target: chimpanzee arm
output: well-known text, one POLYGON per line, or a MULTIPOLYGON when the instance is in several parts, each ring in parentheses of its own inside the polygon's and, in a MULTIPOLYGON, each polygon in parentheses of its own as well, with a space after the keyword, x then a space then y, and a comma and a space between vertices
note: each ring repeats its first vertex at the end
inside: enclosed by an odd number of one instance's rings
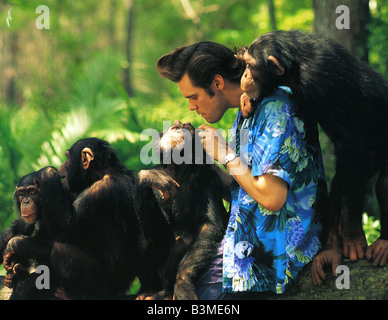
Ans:
POLYGON ((220 180, 222 187, 222 195, 223 199, 229 202, 231 202, 231 196, 230 187, 232 182, 234 178, 233 177, 228 171, 224 170, 217 165, 212 163, 211 168, 211 169, 215 171, 217 174, 220 180))
POLYGON ((202 226, 197 238, 179 265, 175 283, 174 294, 175 299, 182 300, 180 299, 188 300, 198 299, 195 292, 195 282, 205 268, 216 254, 223 237, 225 229, 225 225, 223 221, 222 215, 226 215, 224 207, 221 208, 217 201, 213 201, 210 199, 206 213, 207 221, 202 226))
MULTIPOLYGON (((2 233, 0 240, 0 254, 3 255, 4 251, 5 250, 10 239, 17 235, 31 235, 34 230, 35 225, 33 224, 28 224, 21 218, 17 218, 7 230, 2 233)), ((3 263, 1 259, 0 264, 3 263)))
POLYGON ((136 216, 130 211, 133 206, 133 196, 132 192, 133 184, 132 178, 124 175, 107 174, 79 195, 73 204, 74 210, 74 225, 71 231, 72 243, 82 245, 82 248, 90 254, 96 257, 98 256, 102 262, 106 262, 113 268, 113 260, 120 264, 121 255, 126 256, 129 249, 128 250, 126 241, 137 241, 138 237, 137 222, 136 216), (85 230, 88 230, 86 235, 85 230))
POLYGON ((41 169, 38 173, 38 182, 39 194, 42 199, 40 219, 42 220, 42 224, 47 228, 50 237, 58 239, 62 234, 68 230, 72 215, 72 204, 68 195, 62 187, 60 174, 56 168, 52 167, 48 167, 41 169))
POLYGON ((12 253, 8 258, 8 265, 11 262, 20 263, 25 266, 29 265, 29 260, 32 259, 36 260, 40 264, 44 263, 48 263, 48 261, 51 249, 51 244, 46 241, 46 236, 42 234, 35 236, 30 236, 18 237, 17 241, 13 241, 11 246, 7 246, 6 251, 12 253))
MULTIPOLYGON (((79 226, 84 222, 90 224, 91 220, 103 218, 102 216, 109 212, 109 208, 108 207, 104 209, 110 202, 120 198, 121 191, 117 186, 119 187, 118 178, 110 175, 105 175, 102 179, 97 181, 81 193, 73 203, 74 211, 74 222, 75 226, 79 226)), ((85 230, 83 224, 81 230, 85 230)))
POLYGON ((168 257, 163 270, 162 288, 164 288, 152 297, 157 300, 164 299, 171 299, 173 296, 174 288, 178 267, 180 262, 186 253, 188 249, 193 242, 194 236, 189 234, 183 233, 175 238, 175 240, 169 248, 168 257))
POLYGON ((175 197, 177 190, 180 186, 171 176, 171 175, 164 171, 162 167, 161 166, 145 170, 141 170, 138 174, 138 184, 140 188, 153 188, 160 191, 163 202, 175 197))
MULTIPOLYGON (((171 246, 174 242, 173 233, 169 224, 161 211, 162 205, 160 195, 155 193, 152 188, 141 183, 136 190, 136 210, 142 233, 142 242, 137 265, 138 269, 137 274, 141 283, 141 289, 138 299, 143 299, 161 290, 162 284, 161 274, 165 274, 165 265, 169 255, 171 246)), ((176 267, 173 276, 173 280, 175 279, 176 267)))

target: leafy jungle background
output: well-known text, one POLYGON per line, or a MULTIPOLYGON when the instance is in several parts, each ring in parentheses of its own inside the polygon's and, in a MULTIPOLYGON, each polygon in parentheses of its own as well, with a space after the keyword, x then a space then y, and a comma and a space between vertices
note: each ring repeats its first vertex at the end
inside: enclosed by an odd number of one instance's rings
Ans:
MULTIPOLYGON (((388 75, 388 0, 153 0, 44 0, 0 0, 0 231, 7 227, 15 216, 12 197, 15 185, 21 176, 47 165, 59 166, 65 159, 64 153, 77 139, 94 136, 107 140, 113 145, 126 165, 136 171, 145 167, 140 161, 139 152, 148 141, 141 133, 146 128, 163 129, 163 121, 192 121, 197 127, 205 121, 194 112, 190 112, 186 101, 181 96, 176 85, 159 77, 155 66, 158 58, 176 47, 204 40, 220 42, 231 48, 250 44, 257 36, 274 29, 299 29, 311 32, 320 32, 339 41, 381 73, 388 75), (338 5, 347 5, 350 10, 350 29, 338 30, 335 23, 340 14, 335 13, 338 5), (49 20, 39 20, 42 12, 35 9, 44 4, 49 10, 49 20), (45 24, 50 29, 37 29, 36 19, 45 24)), ((379 226, 378 208, 371 185, 364 216, 364 225, 370 242, 376 237, 379 226)), ((334 158, 331 144, 322 133, 321 138, 327 175, 329 182, 334 174, 334 158)), ((230 110, 216 126, 227 131, 232 126, 237 110, 230 110)))

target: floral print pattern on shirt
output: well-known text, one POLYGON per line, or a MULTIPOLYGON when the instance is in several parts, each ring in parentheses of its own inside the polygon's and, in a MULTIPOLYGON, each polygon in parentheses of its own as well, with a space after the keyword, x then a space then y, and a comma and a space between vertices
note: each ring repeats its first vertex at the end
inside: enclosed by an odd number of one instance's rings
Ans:
POLYGON ((249 119, 243 119, 240 111, 233 126, 230 142, 238 154, 251 168, 252 176, 260 176, 266 174, 275 175, 285 180, 289 186, 286 203, 279 211, 273 212, 265 208, 253 199, 234 181, 231 188, 232 195, 231 214, 225 237, 223 272, 223 292, 260 291, 271 291, 282 294, 290 284, 295 281, 298 275, 305 265, 310 262, 321 246, 319 238, 321 227, 316 211, 319 195, 326 192, 326 183, 322 157, 318 139, 312 139, 313 143, 307 143, 303 121, 295 115, 295 108, 290 89, 286 87, 279 87, 273 95, 262 100, 255 112, 249 119))

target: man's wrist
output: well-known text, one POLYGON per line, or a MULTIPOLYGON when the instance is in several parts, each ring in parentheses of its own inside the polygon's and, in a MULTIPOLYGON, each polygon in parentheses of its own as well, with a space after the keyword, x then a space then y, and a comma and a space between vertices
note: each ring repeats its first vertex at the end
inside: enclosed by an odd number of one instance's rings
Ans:
POLYGON ((232 161, 238 156, 235 152, 231 152, 227 154, 226 154, 225 158, 224 161, 225 159, 225 164, 227 164, 227 163, 232 161))
POLYGON ((228 153, 225 157, 224 159, 224 163, 225 169, 229 163, 233 163, 239 156, 238 154, 232 151, 233 152, 228 153))

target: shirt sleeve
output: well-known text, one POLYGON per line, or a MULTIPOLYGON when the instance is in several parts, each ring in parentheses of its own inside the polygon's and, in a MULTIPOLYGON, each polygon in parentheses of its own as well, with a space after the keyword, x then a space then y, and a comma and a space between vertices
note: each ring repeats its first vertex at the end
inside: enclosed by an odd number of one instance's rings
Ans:
POLYGON ((292 116, 290 107, 282 101, 275 100, 269 102, 264 106, 260 116, 256 119, 257 123, 254 123, 252 127, 252 176, 260 176, 266 174, 271 174, 279 177, 286 181, 291 189, 293 180, 291 177, 295 175, 295 171, 298 166, 293 165, 295 159, 299 153, 300 143, 304 136, 303 123, 299 123, 295 120, 300 120, 292 116))

